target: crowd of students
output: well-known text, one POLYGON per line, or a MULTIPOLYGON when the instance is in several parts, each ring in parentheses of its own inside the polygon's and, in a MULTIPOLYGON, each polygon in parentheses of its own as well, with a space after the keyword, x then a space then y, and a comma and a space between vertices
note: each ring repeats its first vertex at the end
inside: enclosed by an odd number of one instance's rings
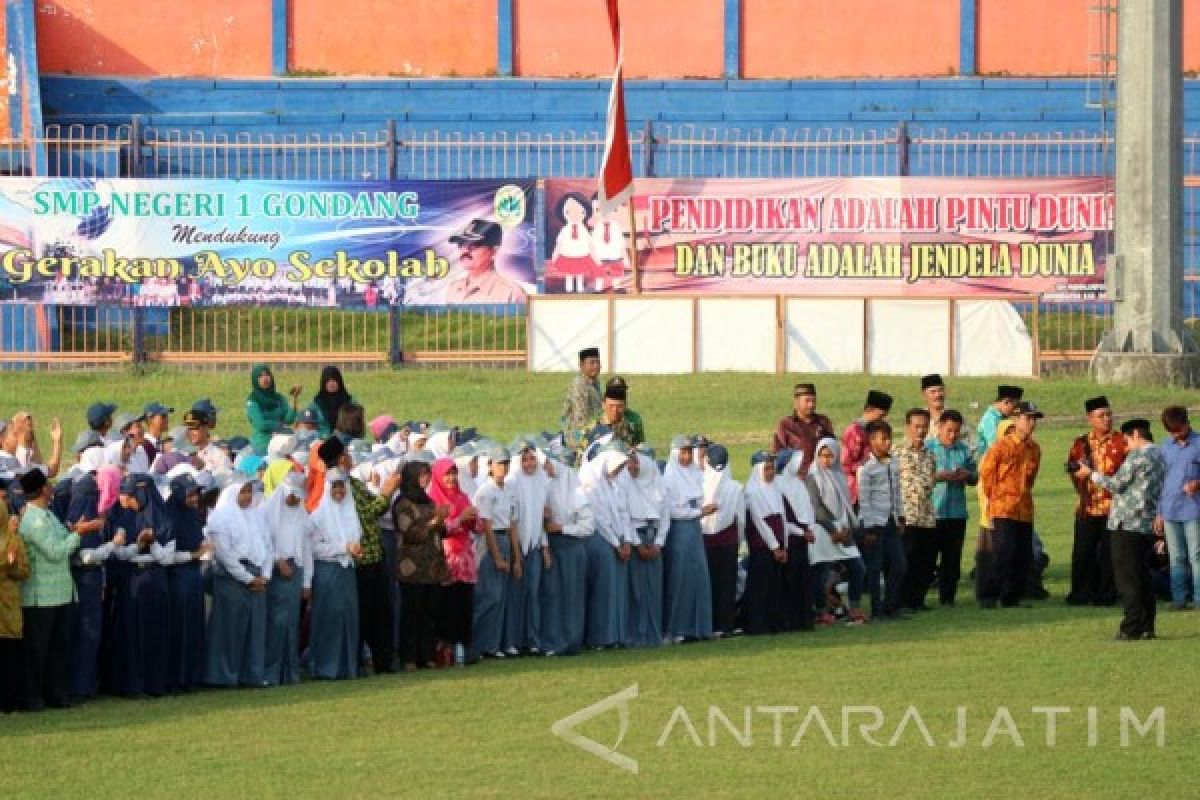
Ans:
MULTIPOLYGON (((34 710, 72 705, 98 695, 157 696, 207 687, 270 687, 309 678, 339 679, 529 655, 559 656, 620 647, 651 647, 727 637, 897 621, 926 610, 930 590, 944 607, 956 604, 967 519, 967 490, 978 485, 981 515, 975 574, 976 599, 985 608, 1019 606, 1039 582, 1031 497, 1042 454, 1033 437, 1041 413, 1013 386, 1003 386, 971 437, 936 374, 921 379, 927 406, 906 411, 900 438, 887 421, 893 398, 870 391, 861 417, 836 436, 831 420, 817 412, 814 384, 793 387, 793 412, 780 421, 771 447, 754 453, 745 485, 731 478, 728 448, 699 434, 676 435, 663 459, 645 444, 642 418, 628 408, 628 383, 616 377, 600 390, 598 352, 588 348, 565 401, 560 431, 519 437, 507 445, 439 421, 399 421, 385 413, 369 420, 334 367, 324 369, 313 401, 301 409, 299 386, 282 395, 268 366, 254 367, 245 409, 252 436, 217 439, 218 411, 207 399, 196 402, 173 429, 170 408, 154 402, 136 414, 93 403, 64 470, 61 425, 54 423, 51 455, 43 457, 29 413, 19 414, 0 431, 0 708, 34 710)), ((1152 437, 1144 420, 1133 420, 1114 435, 1110 414, 1094 435, 1122 436, 1120 460, 1106 444, 1103 459, 1086 454, 1069 465, 1081 496, 1080 519, 1108 494, 1113 533, 1104 555, 1126 605, 1125 638, 1153 638, 1153 605, 1128 560, 1147 556, 1140 544, 1121 541, 1122 460, 1152 437)), ((1081 523, 1076 542, 1079 581, 1100 587, 1101 558, 1083 551, 1101 538, 1081 523)), ((1142 485, 1141 511, 1152 539, 1159 497, 1142 485)), ((1188 500, 1200 489, 1194 460, 1178 457, 1186 476, 1188 500)), ((1172 430, 1179 448, 1200 447, 1192 433, 1172 430)), ((1089 416, 1109 404, 1097 397, 1087 403, 1089 416)))

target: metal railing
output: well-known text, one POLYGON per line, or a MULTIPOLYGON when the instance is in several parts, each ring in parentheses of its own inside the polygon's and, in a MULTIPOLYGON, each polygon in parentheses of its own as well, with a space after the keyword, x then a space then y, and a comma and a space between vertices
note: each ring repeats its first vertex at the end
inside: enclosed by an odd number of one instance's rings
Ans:
MULTIPOLYGON (((118 126, 49 126, 35 142, 0 141, 0 168, 11 174, 34 174, 31 144, 44 149, 46 174, 80 179, 114 177, 305 179, 319 180, 583 177, 596 174, 603 149, 602 133, 471 133, 384 129, 347 133, 222 133, 144 128, 136 117, 131 124, 118 126)), ((900 124, 884 131, 793 128, 736 130, 692 125, 647 125, 631 135, 635 171, 644 176, 691 178, 724 177, 924 176, 961 177, 1112 176, 1114 155, 1112 137, 1095 133, 999 135, 955 132, 900 124)), ((385 364, 398 348, 418 361, 481 360, 518 363, 524 355, 524 316, 448 311, 402 312, 397 319, 345 310, 177 309, 170 313, 164 334, 147 322, 144 352, 148 360, 212 362, 220 354, 242 357, 312 353, 385 364)), ((1044 361, 1080 359, 1090 354, 1111 325, 1111 303, 1099 301, 1082 303, 1039 302, 1038 340, 1044 361)), ((1185 187, 1185 315, 1191 322, 1200 316, 1200 181, 1192 177, 1185 187)), ((1185 138, 1184 163, 1188 176, 1200 176, 1200 136, 1185 138)), ((114 336, 78 339, 99 355, 116 346, 114 336)), ((1032 323, 1031 308, 1020 309, 1032 323)))

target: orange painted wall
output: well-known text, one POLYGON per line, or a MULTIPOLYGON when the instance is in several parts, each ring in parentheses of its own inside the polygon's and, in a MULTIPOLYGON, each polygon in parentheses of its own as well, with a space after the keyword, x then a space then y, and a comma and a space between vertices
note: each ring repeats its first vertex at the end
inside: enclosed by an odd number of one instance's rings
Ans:
MULTIPOLYGON (((620 9, 625 41, 626 77, 719 77, 723 70, 723 0, 621 0, 620 9)), ((523 76, 597 76, 612 73, 613 55, 604 3, 599 0, 515 0, 515 28, 514 71, 523 76)))
POLYGON ((943 76, 959 70, 959 0, 747 0, 743 0, 743 73, 746 78, 943 76))
MULTIPOLYGON (((1007 74, 1015 76, 1038 76, 1047 75, 1080 76, 1091 74, 1100 66, 1090 64, 1087 55, 1101 47, 1099 16, 1089 13, 1089 7, 1099 4, 1094 0, 978 0, 978 69, 981 74, 1007 74)), ((1184 70, 1200 71, 1200 0, 1184 0, 1184 70)))
MULTIPOLYGON (((91 75, 268 76, 271 72, 271 1, 257 0, 37 0, 39 62, 43 71, 91 75)), ((746 78, 940 76, 958 72, 960 0, 743 0, 742 63, 746 78)), ((497 55, 496 0, 291 0, 289 63, 293 69, 326 71, 338 75, 481 76, 495 74, 497 55)), ((978 0, 978 72, 1018 76, 1085 75, 1091 70, 1086 54, 1097 44, 1089 31, 1096 21, 1087 9, 1098 0, 978 0)), ((723 71, 723 0, 620 0, 626 31, 626 66, 629 77, 719 77, 723 71)), ((527 76, 603 76, 612 68, 602 0, 515 0, 515 72, 527 76)), ((1184 0, 1185 69, 1200 73, 1200 0, 1184 0)))
POLYGON ((453 74, 478 77, 495 73, 497 58, 497 20, 495 0, 338 0, 334 2, 294 0, 291 5, 291 48, 289 62, 295 70, 324 70, 336 74, 442 76, 453 74))
POLYGON ((199 2, 140 0, 38 0, 36 21, 40 69, 49 72, 69 72, 81 74, 236 76, 270 75, 270 3, 265 0, 206 0, 199 2))

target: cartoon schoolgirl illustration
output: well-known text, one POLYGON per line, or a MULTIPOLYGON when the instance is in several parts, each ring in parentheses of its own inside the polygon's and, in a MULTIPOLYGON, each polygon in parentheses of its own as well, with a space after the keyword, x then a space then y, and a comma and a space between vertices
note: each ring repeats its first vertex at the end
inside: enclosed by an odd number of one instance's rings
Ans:
POLYGON ((564 279, 565 292, 587 292, 588 279, 600 277, 604 273, 592 256, 592 235, 588 224, 591 218, 591 205, 585 196, 577 192, 572 192, 563 196, 556 206, 555 213, 562 226, 557 236, 555 247, 546 269, 546 276, 564 279))

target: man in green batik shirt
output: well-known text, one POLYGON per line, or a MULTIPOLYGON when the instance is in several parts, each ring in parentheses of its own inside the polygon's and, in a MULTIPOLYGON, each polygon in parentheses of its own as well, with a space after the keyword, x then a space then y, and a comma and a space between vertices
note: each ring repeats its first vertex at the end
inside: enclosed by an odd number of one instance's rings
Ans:
POLYGON ((364 482, 352 477, 350 481, 350 488, 362 531, 361 538, 362 555, 357 559, 355 573, 359 603, 359 631, 360 647, 364 642, 371 649, 374 674, 389 673, 393 671, 394 652, 393 641, 395 615, 390 603, 388 583, 392 576, 385 562, 379 518, 390 511, 392 497, 399 488, 401 475, 397 472, 386 480, 376 495, 364 482))
POLYGON ((597 378, 602 368, 598 348, 590 347, 579 351, 580 371, 569 388, 564 405, 561 421, 561 429, 563 433, 564 445, 572 452, 579 450, 583 442, 583 434, 588 425, 600 416, 603 409, 603 403, 601 391, 597 378))
POLYGON ((583 452, 595 441, 611 434, 612 440, 622 442, 632 449, 645 441, 644 425, 639 414, 627 408, 627 384, 624 379, 618 376, 607 381, 602 410, 598 419, 585 429, 579 449, 581 460, 583 452))

